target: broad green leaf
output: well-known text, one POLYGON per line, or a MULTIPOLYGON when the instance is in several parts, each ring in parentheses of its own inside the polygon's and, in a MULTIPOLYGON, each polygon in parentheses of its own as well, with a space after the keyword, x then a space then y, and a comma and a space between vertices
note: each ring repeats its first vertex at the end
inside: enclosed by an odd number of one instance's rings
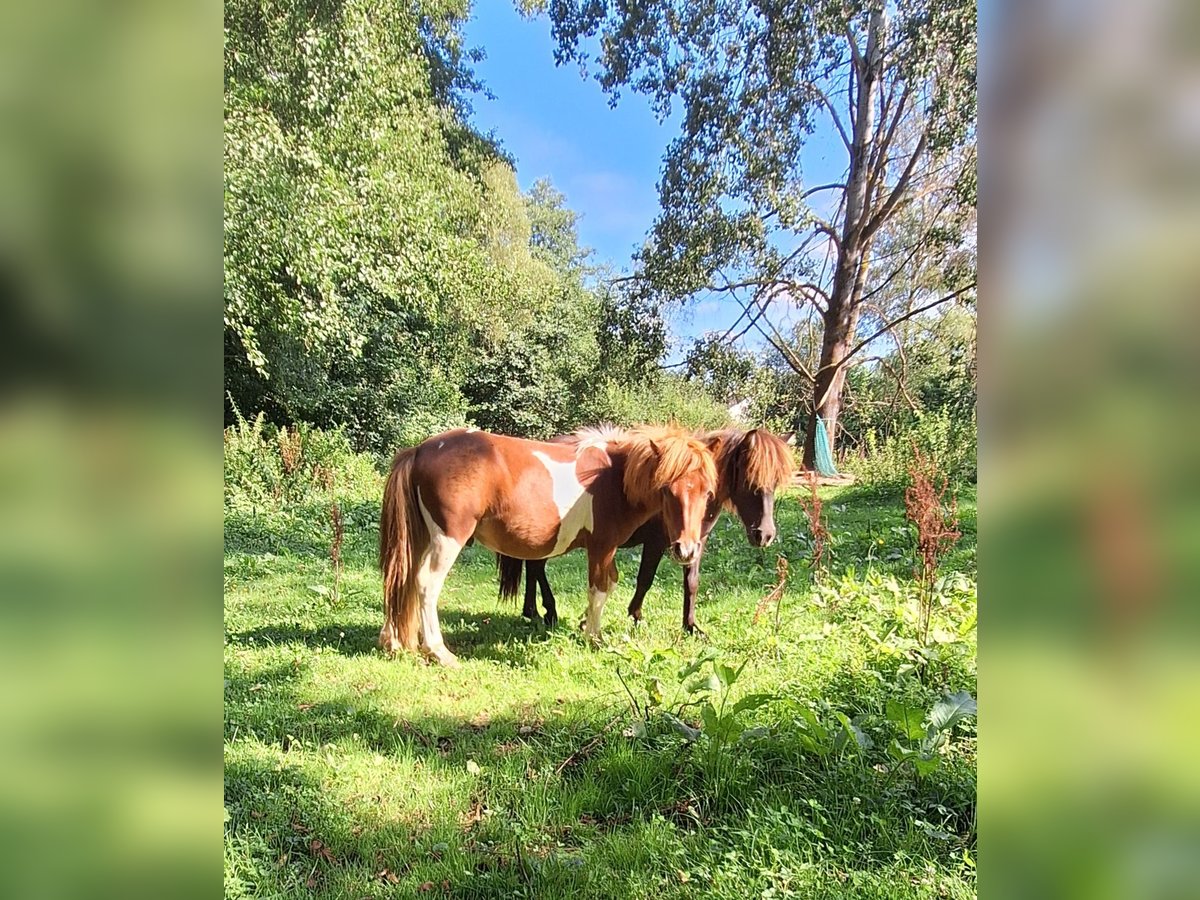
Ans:
POLYGON ((701 731, 686 724, 676 716, 668 714, 666 717, 667 720, 675 730, 689 740, 695 741, 700 737, 701 731))
POLYGON ((800 707, 797 711, 806 728, 817 742, 824 744, 828 742, 828 731, 819 721, 814 712, 806 707, 800 707))
POLYGON ((898 726, 902 734, 910 740, 920 740, 925 737, 924 715, 923 711, 914 707, 910 707, 895 700, 888 700, 886 704, 886 716, 889 721, 898 726))
POLYGON ((752 693, 744 696, 735 703, 732 709, 734 715, 760 708, 762 706, 776 699, 776 695, 765 693, 752 693))
POLYGON ((918 755, 911 758, 918 775, 923 777, 929 775, 937 769, 940 763, 939 757, 925 758, 918 755))
POLYGON ((686 688, 689 693, 714 692, 719 692, 721 688, 721 682, 716 674, 712 674, 693 680, 686 688))
POLYGON ((712 647, 708 647, 703 650, 701 654, 693 660, 685 665, 679 670, 678 675, 679 681, 684 681, 699 670, 708 661, 715 659, 719 656, 719 651, 712 647))
POLYGON ((835 715, 842 727, 835 742, 839 749, 852 743, 856 749, 866 750, 873 746, 873 742, 860 727, 853 723, 844 713, 836 712, 835 715))
POLYGON ((931 733, 944 732, 948 731, 963 718, 976 715, 977 709, 976 701, 966 692, 958 692, 952 695, 947 695, 937 702, 930 711, 928 718, 931 733))
POLYGON ((731 667, 722 663, 715 662, 713 668, 716 676, 719 682, 722 687, 729 687, 734 683, 740 670, 736 671, 731 667))
POLYGON ((662 686, 659 678, 653 676, 646 678, 645 687, 650 703, 654 706, 660 706, 662 703, 662 686))

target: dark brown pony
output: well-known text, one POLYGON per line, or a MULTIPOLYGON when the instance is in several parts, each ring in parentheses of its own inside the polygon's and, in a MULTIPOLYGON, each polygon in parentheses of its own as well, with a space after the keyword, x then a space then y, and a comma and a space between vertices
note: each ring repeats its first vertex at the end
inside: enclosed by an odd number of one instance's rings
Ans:
MULTIPOLYGON (((762 428, 744 432, 731 430, 714 432, 701 436, 715 456, 718 477, 716 494, 703 523, 701 552, 684 569, 683 628, 690 633, 698 632, 695 620, 695 603, 703 545, 722 507, 732 510, 743 523, 749 543, 765 548, 775 539, 776 531, 773 514, 775 491, 791 481, 793 464, 789 448, 780 438, 762 428)), ((635 621, 640 621, 643 601, 654 579, 669 542, 662 521, 656 518, 641 525, 621 547, 643 546, 635 592, 627 610, 635 621)), ((526 583, 522 616, 537 619, 536 597, 540 585, 547 627, 557 623, 556 601, 547 579, 544 559, 524 561, 526 583)), ((500 573, 500 594, 505 597, 515 597, 520 585, 522 560, 500 555, 498 562, 500 573)), ((575 440, 573 434, 563 440, 575 440)))
POLYGON ((380 566, 384 580, 385 621, 378 640, 385 651, 420 648, 443 665, 456 666, 458 660, 444 645, 437 614, 438 597, 447 574, 462 548, 473 538, 499 554, 520 559, 544 559, 583 546, 588 552, 589 600, 584 629, 598 641, 603 604, 616 578, 615 549, 650 518, 660 518, 673 558, 686 566, 701 553, 705 512, 715 494, 717 481, 713 455, 707 446, 679 429, 636 429, 611 440, 583 439, 571 444, 537 442, 485 433, 471 428, 443 433, 396 455, 385 489, 380 518, 380 566))

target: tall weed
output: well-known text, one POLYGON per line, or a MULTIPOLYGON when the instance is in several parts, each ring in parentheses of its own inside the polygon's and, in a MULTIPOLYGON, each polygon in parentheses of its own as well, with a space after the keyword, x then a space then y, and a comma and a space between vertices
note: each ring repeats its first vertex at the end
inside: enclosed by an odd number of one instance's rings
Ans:
POLYGON ((249 421, 235 408, 236 422, 224 430, 224 495, 226 505, 280 506, 333 495, 335 483, 351 493, 370 492, 379 477, 369 455, 354 453, 342 428, 323 430, 301 423, 291 427, 277 427, 266 423, 262 412, 249 421))

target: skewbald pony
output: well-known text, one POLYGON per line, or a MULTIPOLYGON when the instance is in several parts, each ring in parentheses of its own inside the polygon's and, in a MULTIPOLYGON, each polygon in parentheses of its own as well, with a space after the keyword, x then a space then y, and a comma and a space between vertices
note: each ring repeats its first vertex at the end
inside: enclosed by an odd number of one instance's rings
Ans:
POLYGON ((705 444, 681 428, 675 427, 643 427, 626 431, 614 443, 627 453, 623 480, 626 497, 632 503, 639 505, 652 505, 657 491, 689 475, 695 475, 709 492, 715 493, 717 477, 713 456, 705 444))

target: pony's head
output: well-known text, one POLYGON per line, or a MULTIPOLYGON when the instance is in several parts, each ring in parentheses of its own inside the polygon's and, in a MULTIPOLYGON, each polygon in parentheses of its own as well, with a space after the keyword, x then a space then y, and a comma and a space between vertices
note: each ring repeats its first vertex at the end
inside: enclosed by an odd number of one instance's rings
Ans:
POLYGON ((671 557, 680 565, 688 565, 699 557, 705 530, 706 515, 716 493, 717 479, 713 456, 705 444, 678 428, 643 428, 628 432, 622 441, 627 452, 623 486, 627 499, 637 506, 651 507, 661 513, 671 557))
POLYGON ((777 534, 773 513, 775 491, 792 481, 793 463, 789 448, 781 439, 765 429, 755 429, 745 432, 727 431, 711 433, 707 438, 707 443, 715 458, 719 476, 719 499, 732 509, 743 523, 749 543, 762 547, 770 546, 777 534))

